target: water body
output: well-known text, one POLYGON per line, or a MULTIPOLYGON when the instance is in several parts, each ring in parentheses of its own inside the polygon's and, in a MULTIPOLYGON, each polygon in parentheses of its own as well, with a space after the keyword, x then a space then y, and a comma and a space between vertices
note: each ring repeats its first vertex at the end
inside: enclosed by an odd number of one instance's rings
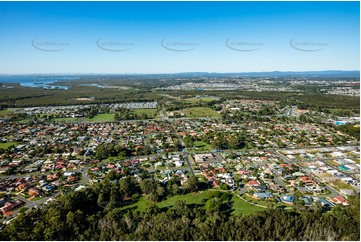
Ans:
POLYGON ((93 83, 91 84, 79 84, 82 86, 99 87, 97 88, 111 88, 111 87, 104 85, 93 83))
POLYGON ((57 89, 66 90, 70 87, 63 85, 57 85, 57 82, 62 81, 76 80, 79 77, 71 76, 52 76, 54 75, 48 76, 28 76, 24 75, 24 76, 17 75, 15 76, 0 76, 0 83, 3 84, 17 83, 25 87, 41 88, 46 89, 57 89))

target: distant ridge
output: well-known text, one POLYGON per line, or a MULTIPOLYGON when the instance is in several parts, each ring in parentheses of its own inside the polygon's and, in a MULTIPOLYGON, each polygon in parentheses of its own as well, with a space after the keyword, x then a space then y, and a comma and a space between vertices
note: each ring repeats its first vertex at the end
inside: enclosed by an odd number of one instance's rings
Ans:
POLYGON ((298 77, 339 78, 360 78, 360 70, 345 71, 343 70, 327 70, 325 71, 282 71, 260 72, 231 72, 227 73, 209 72, 191 72, 169 73, 143 74, 132 73, 122 74, 103 74, 91 73, 75 74, 77 73, 61 74, 58 73, 50 74, 0 74, 0 76, 80 76, 111 76, 134 77, 138 76, 167 77, 230 77, 289 77, 298 77))
POLYGON ((326 71, 283 71, 261 72, 250 72, 228 73, 220 73, 200 72, 176 73, 171 75, 197 76, 229 76, 236 77, 234 76, 245 77, 290 77, 294 76, 301 77, 322 77, 327 78, 325 77, 342 78, 360 78, 360 71, 358 70, 351 71, 333 70, 328 70, 326 71))

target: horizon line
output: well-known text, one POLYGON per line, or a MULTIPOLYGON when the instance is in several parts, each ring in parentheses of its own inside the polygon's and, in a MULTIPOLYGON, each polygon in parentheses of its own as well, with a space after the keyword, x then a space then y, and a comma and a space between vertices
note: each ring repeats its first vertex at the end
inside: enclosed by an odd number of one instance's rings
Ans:
POLYGON ((356 69, 352 70, 323 70, 301 71, 291 71, 293 70, 285 71, 276 71, 278 70, 270 71, 252 71, 230 72, 220 72, 198 71, 194 71, 186 72, 188 71, 180 72, 173 72, 165 73, 167 72, 159 73, 134 73, 136 72, 130 73, 93 73, 89 72, 79 73, 29 73, 0 73, 0 76, 5 76, 5 75, 9 76, 24 75, 164 75, 185 74, 199 73, 212 74, 237 74, 258 73, 282 73, 289 72, 296 73, 317 72, 360 72, 360 70, 354 70, 356 69))

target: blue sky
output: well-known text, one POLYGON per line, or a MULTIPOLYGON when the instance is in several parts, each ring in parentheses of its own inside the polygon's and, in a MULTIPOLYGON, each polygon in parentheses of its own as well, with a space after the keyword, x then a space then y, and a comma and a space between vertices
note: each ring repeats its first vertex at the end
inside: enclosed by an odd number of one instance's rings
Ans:
POLYGON ((360 63, 360 22, 360 2, 49 2, 0 2, 0 74, 65 73, 166 73, 203 71, 212 72, 294 71, 333 70, 358 70, 360 63))

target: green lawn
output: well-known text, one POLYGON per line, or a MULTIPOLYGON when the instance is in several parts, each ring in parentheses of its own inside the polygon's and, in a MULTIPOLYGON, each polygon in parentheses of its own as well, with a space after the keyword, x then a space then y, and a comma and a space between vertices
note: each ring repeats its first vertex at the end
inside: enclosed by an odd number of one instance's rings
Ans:
POLYGON ((207 97, 197 98, 193 97, 195 98, 189 98, 184 100, 194 103, 199 102, 209 102, 215 100, 219 100, 219 98, 215 97, 207 97))
MULTIPOLYGON (((204 191, 206 192, 188 193, 190 194, 171 196, 173 197, 169 197, 162 201, 157 203, 157 206, 160 208, 174 206, 175 202, 179 200, 183 200, 188 204, 198 204, 203 206, 205 204, 202 204, 202 199, 208 199, 209 197, 209 191, 204 191)), ((152 203, 146 200, 145 196, 142 196, 136 203, 122 207, 122 209, 134 208, 135 206, 137 211, 145 211, 147 207, 149 207, 152 203)))
POLYGON ((108 113, 104 113, 106 114, 98 114, 94 116, 94 117, 90 119, 88 118, 84 119, 84 121, 91 122, 111 122, 115 121, 114 118, 114 114, 108 113))
POLYGON ((337 166, 341 164, 333 160, 329 160, 325 162, 328 163, 330 165, 337 166))
POLYGON ((208 144, 202 141, 194 141, 194 145, 197 149, 198 148, 205 150, 213 150, 211 145, 208 144))
POLYGON ((118 160, 124 160, 125 158, 125 156, 120 155, 118 156, 111 156, 101 161, 102 164, 106 164, 112 162, 114 162, 118 160))
POLYGON ((329 184, 337 190, 344 189, 350 189, 354 190, 352 186, 340 180, 336 180, 333 182, 329 184))
POLYGON ((14 112, 15 109, 3 109, 5 110, 0 110, 0 117, 2 117, 10 115, 14 112))
POLYGON ((146 200, 145 196, 141 196, 139 200, 136 203, 122 207, 121 210, 127 209, 136 208, 136 211, 145 211, 147 207, 149 207, 152 203, 146 200))
POLYGON ((219 100, 219 98, 215 97, 206 97, 202 98, 199 98, 199 100, 202 100, 204 102, 209 102, 215 100, 219 100))
POLYGON ((31 200, 32 202, 40 200, 44 198, 43 196, 39 196, 35 197, 35 198, 31 200))
POLYGON ((19 144, 15 142, 7 142, 5 143, 0 143, 0 148, 5 149, 6 149, 11 146, 13 145, 16 146, 19 144))
POLYGON ((293 155, 297 160, 301 160, 302 159, 300 155, 296 154, 293 155))
POLYGON ((181 111, 182 112, 184 113, 186 117, 200 118, 203 117, 212 117, 216 118, 220 117, 220 114, 210 108, 204 107, 194 107, 190 108, 186 108, 181 111))
POLYGON ((21 124, 27 123, 33 120, 32 118, 25 118, 27 119, 23 119, 16 122, 21 123, 23 123, 21 124))
POLYGON ((269 202, 268 200, 264 200, 256 199, 246 195, 243 195, 243 198, 246 199, 246 200, 259 205, 263 206, 267 206, 268 202, 269 202))
POLYGON ((79 119, 75 118, 55 118, 51 121, 58 122, 75 122, 79 119))
POLYGON ((205 192, 188 193, 190 194, 171 196, 173 197, 169 197, 165 200, 157 203, 157 205, 161 208, 165 207, 174 206, 175 202, 179 200, 181 200, 185 201, 186 204, 202 204, 202 199, 208 199, 209 197, 209 191, 203 191, 205 192))
MULTIPOLYGON (((175 202, 179 200, 182 200, 186 202, 186 204, 199 204, 203 206, 202 202, 201 204, 202 199, 208 199, 209 197, 209 193, 207 192, 201 192, 203 193, 197 192, 199 193, 191 193, 183 195, 178 195, 166 198, 166 199, 162 201, 157 203, 157 207, 161 208, 174 206, 175 202)), ((145 196, 142 196, 139 200, 139 201, 133 204, 126 206, 122 207, 122 209, 134 208, 135 206, 137 211, 145 211, 147 207, 149 207, 152 203, 146 200, 145 196)))
POLYGON ((158 110, 156 109, 134 109, 132 110, 135 114, 140 115, 145 114, 149 117, 147 118, 151 118, 155 117, 156 113, 157 115, 158 110))
MULTIPOLYGON (((211 192, 214 192, 214 190, 209 190, 207 191, 199 192, 182 195, 178 195, 169 197, 162 201, 157 203, 158 208, 171 207, 179 200, 183 200, 187 204, 197 204, 202 207, 205 206, 205 203, 202 203, 202 200, 208 200, 211 192)), ((245 216, 256 212, 265 210, 267 208, 263 208, 256 206, 254 206, 242 200, 234 194, 230 203, 226 203, 231 209, 231 206, 233 210, 232 214, 245 216)), ((135 208, 136 211, 145 211, 147 207, 149 207, 152 203, 148 201, 143 195, 136 203, 122 207, 121 210, 126 209, 135 208)))
POLYGON ((264 208, 252 205, 244 201, 237 196, 235 195, 234 194, 232 198, 233 204, 232 206, 234 210, 232 213, 232 214, 237 215, 247 215, 251 214, 255 212, 266 210, 266 208, 264 208))

